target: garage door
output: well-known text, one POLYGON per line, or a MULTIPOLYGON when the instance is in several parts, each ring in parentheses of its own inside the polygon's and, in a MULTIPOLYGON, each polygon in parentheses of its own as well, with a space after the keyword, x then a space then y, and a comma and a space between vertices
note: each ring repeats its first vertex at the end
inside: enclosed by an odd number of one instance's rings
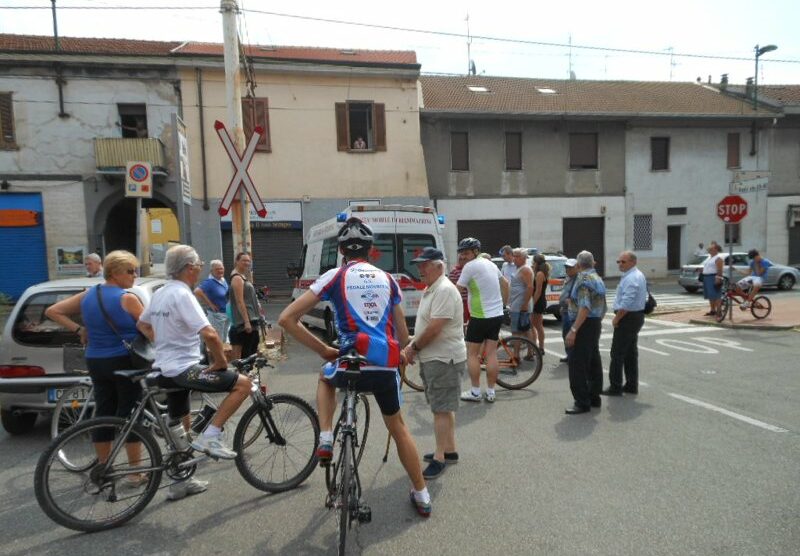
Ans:
POLYGON ((503 220, 459 220, 457 224, 458 238, 460 240, 466 237, 475 237, 481 241, 482 251, 490 253, 493 257, 497 255, 501 247, 507 244, 514 246, 520 246, 520 219, 505 219, 503 220))
POLYGON ((604 217, 593 218, 564 218, 562 228, 563 252, 569 257, 575 257, 581 250, 589 250, 593 255, 596 262, 595 268, 600 276, 604 275, 604 217))
POLYGON ((5 193, 0 196, 0 218, 3 222, 0 228, 0 292, 15 301, 28 286, 48 280, 42 198, 40 193, 27 194, 5 193))
MULTIPOLYGON (((286 275, 286 267, 289 262, 297 262, 300 258, 303 243, 301 230, 284 230, 264 229, 252 228, 254 280, 257 285, 268 285, 273 295, 290 295, 293 287, 293 280, 286 275)), ((228 230, 222 230, 223 260, 228 274, 233 268, 233 261, 232 232, 228 230)))

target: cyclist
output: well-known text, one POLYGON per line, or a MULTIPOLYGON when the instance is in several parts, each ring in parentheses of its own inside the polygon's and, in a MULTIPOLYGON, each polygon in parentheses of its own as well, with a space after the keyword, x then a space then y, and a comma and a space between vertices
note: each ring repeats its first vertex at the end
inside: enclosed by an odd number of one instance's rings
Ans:
MULTIPOLYGON (((401 350, 409 341, 399 286, 390 274, 367 262, 374 239, 372 230, 359 219, 354 217, 347 220, 338 233, 339 250, 345 260, 344 264, 325 273, 301 296, 281 312, 278 323, 287 333, 328 361, 332 361, 353 348, 368 361, 356 386, 357 390, 372 392, 380 408, 385 424, 397 447, 399 458, 413 484, 410 500, 419 514, 427 518, 431 512, 431 500, 423 477, 416 444, 402 417, 399 368, 401 361, 401 350), (340 349, 331 348, 300 324, 299 319, 322 300, 328 301, 333 305, 338 326, 340 349)), ((317 455, 322 466, 329 465, 333 456, 333 415, 336 406, 335 389, 346 385, 338 373, 338 365, 326 365, 320 376, 317 389, 317 402, 321 432, 317 455)))
POLYGON ((746 276, 737 282, 737 286, 747 295, 745 302, 741 304, 741 309, 744 310, 750 307, 753 300, 762 286, 767 274, 768 269, 774 265, 771 261, 761 256, 758 250, 752 248, 748 253, 748 258, 750 259, 749 268, 746 272, 746 276))

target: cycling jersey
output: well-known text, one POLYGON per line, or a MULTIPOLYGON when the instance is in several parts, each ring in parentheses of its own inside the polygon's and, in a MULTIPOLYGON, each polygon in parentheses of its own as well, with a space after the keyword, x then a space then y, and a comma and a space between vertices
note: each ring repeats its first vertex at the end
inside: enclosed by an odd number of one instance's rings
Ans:
POLYGON ((395 336, 394 307, 402 302, 402 298, 398 284, 390 274, 363 260, 352 261, 341 267, 329 270, 310 286, 311 291, 324 301, 329 301, 334 308, 340 344, 340 353, 344 354, 352 348, 367 358, 368 364, 361 370, 375 370, 396 369, 400 363, 400 347, 395 336))

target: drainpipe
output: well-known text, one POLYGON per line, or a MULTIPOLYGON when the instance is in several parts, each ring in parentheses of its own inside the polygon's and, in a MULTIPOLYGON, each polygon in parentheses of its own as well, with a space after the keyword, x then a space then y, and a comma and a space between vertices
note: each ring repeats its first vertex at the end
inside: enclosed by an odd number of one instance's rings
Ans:
POLYGON ((205 143, 204 122, 204 114, 202 90, 202 70, 196 67, 196 76, 198 101, 199 123, 201 146, 202 176, 203 202, 203 209, 207 211, 211 209, 208 200, 207 177, 207 169, 205 143))
MULTIPOLYGON (((56 74, 55 82, 58 88, 59 106, 59 112, 58 116, 61 118, 68 118, 69 116, 64 109, 64 104, 63 87, 66 83, 63 77, 62 68, 62 64, 58 62, 54 62, 54 67, 56 74)), ((54 44, 56 53, 60 53, 61 50, 57 27, 56 0, 51 0, 53 24, 54 44)))
POLYGON ((753 156, 757 154, 757 137, 758 133, 756 121, 754 120, 751 126, 751 145, 750 156, 753 156))

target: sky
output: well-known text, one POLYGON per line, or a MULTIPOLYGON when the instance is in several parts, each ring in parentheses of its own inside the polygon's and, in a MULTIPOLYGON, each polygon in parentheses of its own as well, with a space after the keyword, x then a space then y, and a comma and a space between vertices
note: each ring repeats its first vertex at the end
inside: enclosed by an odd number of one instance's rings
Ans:
MULTIPOLYGON (((406 0, 399 2, 297 0, 279 3, 268 0, 238 0, 242 13, 239 20, 241 38, 245 43, 392 50, 414 50, 424 73, 466 74, 469 66, 467 28, 472 38, 469 50, 478 74, 567 80, 571 69, 578 79, 669 81, 718 81, 725 72, 732 83, 741 83, 754 74, 754 46, 772 44, 779 46, 759 59, 759 84, 800 84, 800 35, 796 30, 800 17, 800 0, 675 0, 659 3, 640 0, 574 0, 557 2, 536 0, 406 0), (685 56, 689 55, 741 58, 736 60, 685 56), (645 51, 651 54, 625 53, 614 49, 645 51)), ((59 36, 222 42, 222 24, 218 0, 57 0, 59 36), (122 10, 122 6, 153 7, 176 6, 201 8, 181 10, 122 10), (87 10, 68 7, 104 8, 87 10)), ((50 35, 53 31, 49 0, 0 0, 0 33, 50 35), (12 6, 36 6, 49 9, 7 9, 12 6)))

